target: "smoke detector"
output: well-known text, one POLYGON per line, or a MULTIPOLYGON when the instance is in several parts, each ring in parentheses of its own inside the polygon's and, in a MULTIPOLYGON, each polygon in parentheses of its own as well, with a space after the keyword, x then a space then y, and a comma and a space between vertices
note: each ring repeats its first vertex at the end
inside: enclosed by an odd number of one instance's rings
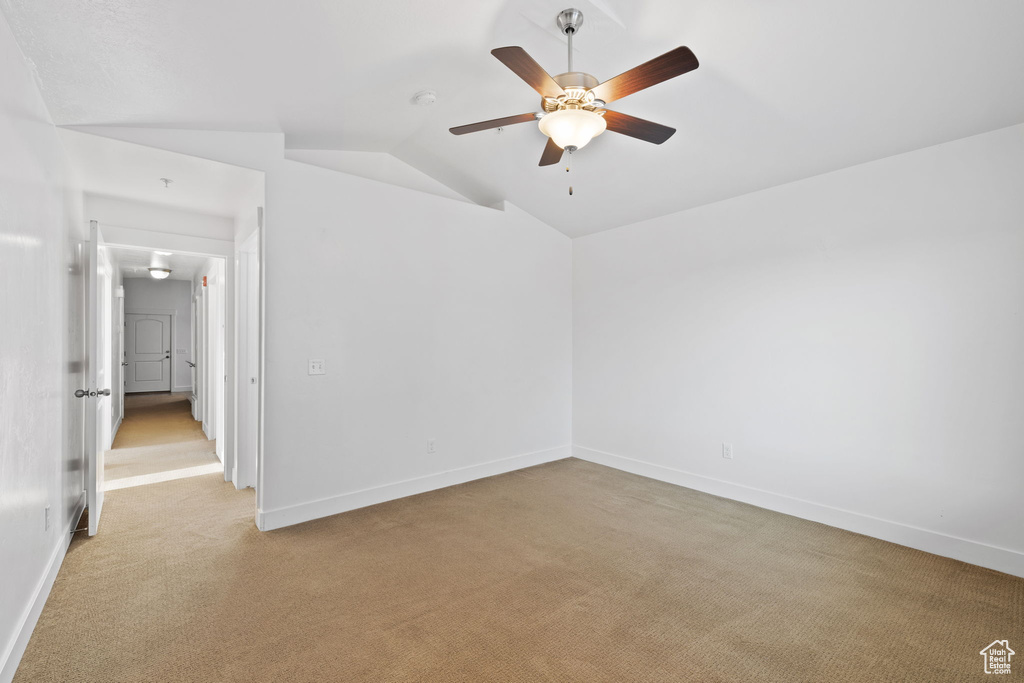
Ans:
POLYGON ((411 99, 412 103, 418 106, 429 106, 434 104, 437 100, 436 92, 432 90, 424 90, 415 94, 411 99))

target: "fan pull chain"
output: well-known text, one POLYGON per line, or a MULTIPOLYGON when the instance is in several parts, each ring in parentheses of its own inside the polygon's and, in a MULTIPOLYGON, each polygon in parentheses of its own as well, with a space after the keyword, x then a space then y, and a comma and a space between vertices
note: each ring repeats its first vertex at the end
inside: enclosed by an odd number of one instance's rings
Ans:
MULTIPOLYGON (((566 172, 570 174, 571 168, 572 154, 574 153, 570 150, 568 154, 567 166, 566 167, 566 172)), ((572 196, 573 194, 573 187, 570 182, 569 189, 569 195, 572 196)))

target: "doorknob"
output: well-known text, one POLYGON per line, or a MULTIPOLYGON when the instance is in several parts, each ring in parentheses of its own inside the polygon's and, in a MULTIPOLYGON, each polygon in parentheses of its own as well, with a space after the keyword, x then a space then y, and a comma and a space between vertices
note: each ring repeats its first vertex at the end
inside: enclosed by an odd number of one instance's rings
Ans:
POLYGON ((79 389, 74 392, 74 396, 78 398, 88 397, 107 396, 111 395, 111 389, 95 390, 89 390, 79 389))
POLYGON ((127 366, 128 364, 128 362, 124 361, 122 363, 121 361, 121 366, 127 366))
POLYGON ((170 355, 168 355, 164 357, 166 358, 164 359, 169 359, 170 357, 170 355))

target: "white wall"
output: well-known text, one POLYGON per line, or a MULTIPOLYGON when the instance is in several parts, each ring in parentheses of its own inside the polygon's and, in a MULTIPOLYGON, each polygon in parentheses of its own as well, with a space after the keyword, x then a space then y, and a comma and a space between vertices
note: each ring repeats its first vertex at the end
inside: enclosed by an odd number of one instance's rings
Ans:
POLYGON ((172 208, 144 202, 140 202, 91 194, 85 194, 85 214, 88 220, 97 220, 102 227, 110 225, 149 231, 221 240, 232 240, 234 236, 234 217, 223 217, 172 208))
POLYGON ((258 228, 258 208, 264 206, 265 200, 264 182, 259 182, 252 187, 249 193, 242 198, 238 213, 234 218, 233 239, 237 247, 242 245, 258 228))
POLYGON ((86 238, 81 212, 81 194, 68 179, 64 154, 30 72, 16 45, 5 20, 0 13, 0 320, 4 321, 0 342, 0 681, 10 681, 48 592, 83 504, 83 401, 73 398, 73 390, 84 387, 82 292, 84 285, 81 240, 86 238), (45 529, 44 508, 51 506, 51 528, 45 529))
POLYGON ((855 167, 574 241, 574 441, 583 457, 1024 575, 1024 307, 1024 126, 1017 126, 855 167), (734 443, 735 459, 722 459, 722 442, 734 443))
POLYGON ((569 454, 571 387, 571 241, 513 206, 503 212, 421 193, 294 162, 285 162, 280 174, 268 180, 265 262, 266 281, 265 418, 263 513, 268 527, 353 507, 451 481, 438 475, 467 467, 469 479, 491 473, 488 467, 513 468, 569 454), (308 376, 307 359, 325 359, 327 376, 308 376), (427 440, 436 438, 436 453, 427 454, 427 440), (517 457, 501 466, 487 464, 517 457))
POLYGON ((163 312, 174 311, 172 350, 172 391, 190 391, 192 387, 191 370, 186 361, 192 360, 192 281, 168 279, 158 280, 149 277, 143 278, 125 277, 123 281, 125 290, 125 309, 127 313, 136 312, 163 312))

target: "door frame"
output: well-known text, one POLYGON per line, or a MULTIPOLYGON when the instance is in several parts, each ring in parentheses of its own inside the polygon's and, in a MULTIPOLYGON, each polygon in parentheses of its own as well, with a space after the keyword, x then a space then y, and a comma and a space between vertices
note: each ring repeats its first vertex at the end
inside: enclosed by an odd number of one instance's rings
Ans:
POLYGON ((192 391, 189 398, 191 405, 191 413, 194 420, 200 420, 198 409, 199 404, 198 387, 198 366, 197 357, 199 345, 197 340, 198 320, 199 312, 195 293, 193 292, 190 302, 190 316, 191 327, 190 350, 189 354, 191 359, 189 362, 192 391))
MULTIPOLYGON (((112 247, 151 251, 168 251, 182 254, 222 259, 224 263, 224 342, 225 356, 224 371, 228 376, 223 394, 224 406, 224 423, 222 433, 224 437, 224 481, 234 483, 236 452, 236 411, 237 393, 236 358, 238 339, 235 328, 238 297, 235 268, 236 242, 112 225, 103 225, 105 244, 112 247)), ((257 416, 262 442, 263 416, 261 411, 257 416)), ((257 476, 257 507, 260 499, 259 470, 257 476)), ((259 286, 262 293, 264 275, 259 272, 259 286)), ((262 456, 257 461, 258 468, 262 469, 262 456)), ((259 392, 262 398, 262 385, 259 392)))
POLYGON ((97 410, 99 421, 98 431, 100 447, 106 452, 111 449, 114 437, 113 410, 113 395, 117 374, 113 360, 114 336, 113 330, 114 322, 114 287, 115 273, 113 263, 107 250, 102 242, 97 248, 98 268, 97 294, 99 298, 98 315, 98 364, 97 381, 102 388, 111 390, 111 395, 97 396, 97 410))
MULTIPOLYGON (((133 308, 124 310, 125 320, 128 315, 170 315, 170 359, 169 380, 169 393, 175 393, 175 374, 177 366, 176 351, 177 315, 176 309, 140 308, 133 308)), ((130 392, 133 393, 146 393, 144 392, 130 392)))
POLYGON ((126 367, 125 336, 126 320, 124 302, 124 288, 122 284, 115 289, 116 310, 112 312, 117 315, 116 322, 117 338, 116 342, 117 350, 116 361, 112 365, 112 372, 117 381, 117 387, 113 390, 118 393, 119 399, 118 403, 119 409, 116 421, 111 430, 111 447, 116 437, 117 433, 123 421, 125 409, 125 376, 124 367, 126 367))
POLYGON ((262 466, 262 440, 263 356, 262 274, 260 267, 261 232, 258 228, 240 244, 235 254, 236 266, 235 270, 237 299, 236 316, 237 345, 236 362, 237 391, 235 428, 237 447, 233 480, 237 488, 256 487, 258 499, 261 487, 258 479, 262 466))
POLYGON ((211 435, 206 418, 209 402, 209 382, 207 325, 208 321, 207 310, 207 293, 200 285, 193 293, 193 304, 195 313, 194 322, 194 336, 196 347, 193 352, 193 361, 195 365, 195 377, 193 390, 196 397, 195 412, 195 419, 201 423, 202 429, 208 440, 215 437, 211 435))

